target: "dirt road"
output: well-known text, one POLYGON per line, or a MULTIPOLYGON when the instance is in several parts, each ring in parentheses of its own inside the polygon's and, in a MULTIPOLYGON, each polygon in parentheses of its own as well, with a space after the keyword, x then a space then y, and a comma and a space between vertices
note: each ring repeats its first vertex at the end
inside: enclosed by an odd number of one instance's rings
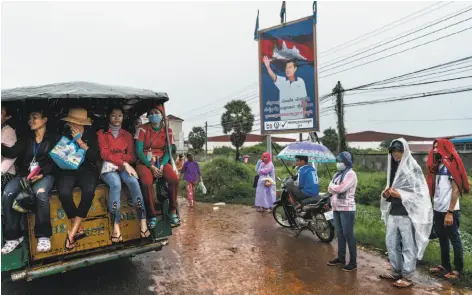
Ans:
POLYGON ((351 273, 342 272, 340 267, 329 267, 325 263, 336 255, 336 243, 328 244, 322 243, 310 233, 294 239, 292 231, 280 228, 275 222, 270 214, 261 214, 246 206, 222 206, 216 211, 210 204, 198 204, 194 211, 182 206, 183 225, 175 230, 168 246, 163 251, 144 254, 129 260, 117 261, 47 278, 29 283, 8 284, 1 287, 5 294, 134 294, 192 294, 265 294, 269 295, 312 294, 471 294, 464 290, 452 290, 450 286, 439 283, 428 276, 420 273, 416 286, 409 290, 398 290, 392 287, 390 283, 377 279, 377 274, 387 269, 388 265, 385 257, 360 250, 358 254, 358 270, 351 273))

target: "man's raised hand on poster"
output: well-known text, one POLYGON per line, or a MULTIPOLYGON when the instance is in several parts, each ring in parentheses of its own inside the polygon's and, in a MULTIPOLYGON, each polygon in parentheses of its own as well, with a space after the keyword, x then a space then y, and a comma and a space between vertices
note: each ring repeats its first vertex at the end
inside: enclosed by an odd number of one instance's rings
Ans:
POLYGON ((270 66, 271 62, 271 60, 268 56, 264 56, 263 59, 263 61, 270 76, 274 82, 277 80, 277 76, 276 75, 273 71, 270 66))

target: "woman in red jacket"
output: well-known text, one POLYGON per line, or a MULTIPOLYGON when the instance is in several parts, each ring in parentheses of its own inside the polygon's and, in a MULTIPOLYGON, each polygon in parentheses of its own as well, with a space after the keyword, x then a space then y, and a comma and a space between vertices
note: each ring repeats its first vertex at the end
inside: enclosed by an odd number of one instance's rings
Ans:
POLYGON ((136 171, 131 165, 136 159, 134 151, 134 144, 132 135, 127 131, 121 128, 122 126, 124 111, 119 107, 113 107, 108 111, 109 126, 108 131, 100 130, 97 134, 103 165, 101 172, 101 178, 110 186, 109 207, 113 227, 112 242, 117 244, 123 240, 121 235, 120 226, 120 204, 121 182, 122 180, 129 189, 132 198, 137 210, 138 216, 140 220, 141 236, 143 238, 149 237, 150 232, 147 226, 146 217, 143 199, 136 171))

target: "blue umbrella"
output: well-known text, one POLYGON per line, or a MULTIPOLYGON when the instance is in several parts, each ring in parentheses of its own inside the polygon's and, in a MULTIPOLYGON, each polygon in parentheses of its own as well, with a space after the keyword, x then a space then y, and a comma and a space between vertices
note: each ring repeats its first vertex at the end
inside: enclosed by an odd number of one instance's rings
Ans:
POLYGON ((336 162, 336 158, 328 148, 322 144, 318 144, 310 142, 296 142, 285 147, 277 156, 280 159, 291 161, 296 161, 295 156, 305 156, 309 157, 309 162, 320 163, 327 163, 336 162))

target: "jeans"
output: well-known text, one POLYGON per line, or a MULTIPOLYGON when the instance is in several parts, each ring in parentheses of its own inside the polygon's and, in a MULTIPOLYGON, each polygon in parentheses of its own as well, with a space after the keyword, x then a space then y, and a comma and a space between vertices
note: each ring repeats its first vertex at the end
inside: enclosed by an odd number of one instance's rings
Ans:
POLYGON ((402 276, 408 279, 412 279, 416 270, 417 252, 414 234, 414 228, 411 220, 408 216, 400 215, 389 215, 387 222, 386 244, 389 258, 392 268, 392 275, 397 276, 402 276))
POLYGON ((348 246, 350 258, 349 263, 350 265, 357 266, 357 253, 356 240, 354 235, 354 231, 355 217, 356 211, 334 211, 333 214, 334 223, 337 235, 338 241, 338 259, 344 262, 346 261, 346 242, 348 246))
POLYGON ((453 222, 453 226, 444 226, 444 221, 446 213, 434 211, 434 221, 435 231, 439 239, 440 246, 441 250, 441 265, 445 268, 448 273, 452 271, 450 260, 450 247, 449 240, 451 243, 453 248, 454 254, 454 263, 455 267, 458 272, 462 272, 464 268, 463 248, 462 245, 459 231, 460 221, 460 211, 454 211, 453 222))
POLYGON ((115 223, 120 224, 120 205, 121 183, 121 179, 129 189, 133 202, 137 209, 138 216, 140 220, 146 219, 146 217, 143 198, 139 182, 136 178, 130 175, 124 170, 120 172, 115 171, 103 174, 102 178, 106 184, 110 187, 109 202, 109 208, 111 216, 112 224, 115 223))
MULTIPOLYGON (((34 232, 36 238, 47 237, 52 237, 52 229, 50 221, 50 212, 49 193, 53 186, 54 181, 54 177, 50 175, 46 175, 40 180, 33 184, 32 188, 36 195, 35 204, 35 227, 34 232)), ((20 223, 23 214, 16 211, 12 208, 12 206, 15 199, 21 190, 20 181, 21 179, 18 175, 7 184, 2 194, 2 202, 5 218, 5 240, 14 240, 20 238, 23 234, 21 230, 20 223)))
POLYGON ((93 171, 83 170, 77 170, 75 171, 62 171, 57 180, 57 187, 60 201, 67 216, 70 220, 76 217, 86 218, 89 210, 92 204, 98 182, 98 176, 93 171), (73 200, 73 191, 76 185, 81 191, 81 199, 78 207, 77 208, 73 200))

